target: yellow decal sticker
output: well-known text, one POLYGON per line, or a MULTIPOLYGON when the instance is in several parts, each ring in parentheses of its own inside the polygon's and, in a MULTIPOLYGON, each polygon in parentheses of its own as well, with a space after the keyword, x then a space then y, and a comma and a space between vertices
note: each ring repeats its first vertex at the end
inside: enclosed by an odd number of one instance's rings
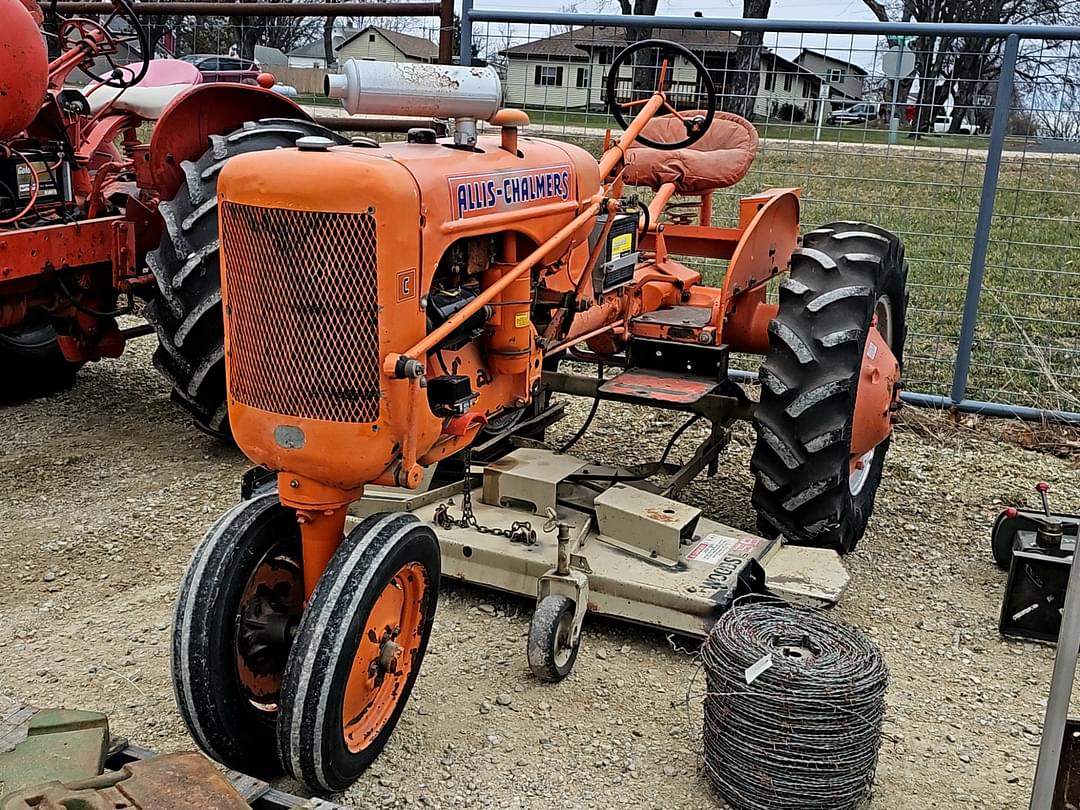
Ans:
POLYGON ((530 318, 529 313, 525 312, 516 313, 515 320, 515 326, 518 328, 524 328, 528 326, 530 322, 530 318))
POLYGON ((612 258, 618 258, 630 252, 632 248, 632 238, 631 234, 620 234, 613 238, 611 244, 611 250, 612 258))

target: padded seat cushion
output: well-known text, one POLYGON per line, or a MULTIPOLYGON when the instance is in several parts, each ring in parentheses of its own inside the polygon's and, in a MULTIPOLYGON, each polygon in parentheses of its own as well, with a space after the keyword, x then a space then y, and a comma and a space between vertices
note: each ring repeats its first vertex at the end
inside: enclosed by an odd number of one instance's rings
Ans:
MULTIPOLYGON (((634 143, 626 152, 624 180, 629 184, 657 188, 668 182, 674 183, 678 194, 697 195, 736 184, 746 176, 758 151, 758 135, 753 125, 744 118, 730 113, 718 111, 704 136, 688 147, 671 151, 659 150, 634 143)), ((660 142, 674 142, 686 137, 683 122, 673 114, 652 119, 645 127, 642 134, 649 139, 660 142)), ((704 111, 681 113, 686 116, 705 115, 704 111)))

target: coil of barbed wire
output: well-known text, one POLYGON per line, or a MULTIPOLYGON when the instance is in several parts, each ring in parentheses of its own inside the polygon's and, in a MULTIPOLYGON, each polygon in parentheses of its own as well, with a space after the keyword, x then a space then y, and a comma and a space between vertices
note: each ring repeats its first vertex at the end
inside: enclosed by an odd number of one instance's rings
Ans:
POLYGON ((719 619, 701 650, 707 688, 704 704, 704 757, 707 774, 720 794, 734 810, 854 810, 867 796, 872 785, 881 739, 889 672, 879 649, 861 631, 825 617, 822 612, 770 600, 738 603, 719 619))

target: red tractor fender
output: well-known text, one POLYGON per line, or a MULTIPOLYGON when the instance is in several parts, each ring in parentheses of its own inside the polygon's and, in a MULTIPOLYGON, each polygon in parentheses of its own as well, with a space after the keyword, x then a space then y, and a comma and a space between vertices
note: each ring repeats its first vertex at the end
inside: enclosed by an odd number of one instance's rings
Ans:
POLYGON ((236 130, 245 122, 268 118, 288 118, 312 121, 312 116, 288 98, 270 90, 251 85, 216 83, 195 85, 171 102, 159 118, 154 128, 149 147, 149 166, 155 189, 163 200, 172 199, 183 180, 181 162, 197 160, 209 147, 209 135, 226 133, 236 130))

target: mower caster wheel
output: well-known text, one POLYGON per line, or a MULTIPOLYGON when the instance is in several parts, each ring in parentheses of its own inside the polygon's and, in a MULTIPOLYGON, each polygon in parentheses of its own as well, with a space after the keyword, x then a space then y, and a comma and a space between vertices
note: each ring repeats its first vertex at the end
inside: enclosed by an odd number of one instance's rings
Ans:
POLYGON ((545 597, 538 603, 530 623, 527 652, 530 669, 539 680, 552 683, 561 681, 569 675, 575 663, 580 644, 580 637, 573 639, 575 603, 567 596, 553 594, 545 597))
POLYGON ((291 638, 303 609, 304 595, 299 528, 294 511, 281 505, 275 492, 244 501, 227 512, 211 527, 197 547, 179 589, 171 646, 172 678, 178 706, 188 730, 200 748, 216 761, 243 772, 268 778, 281 773, 273 733, 280 700, 280 688, 291 638))
POLYGON ((441 564, 439 545, 433 529, 406 513, 379 513, 364 520, 349 533, 324 570, 304 612, 286 668, 277 733, 278 750, 283 765, 296 778, 316 791, 339 792, 351 785, 383 750, 406 704, 423 659, 436 610, 441 564))

